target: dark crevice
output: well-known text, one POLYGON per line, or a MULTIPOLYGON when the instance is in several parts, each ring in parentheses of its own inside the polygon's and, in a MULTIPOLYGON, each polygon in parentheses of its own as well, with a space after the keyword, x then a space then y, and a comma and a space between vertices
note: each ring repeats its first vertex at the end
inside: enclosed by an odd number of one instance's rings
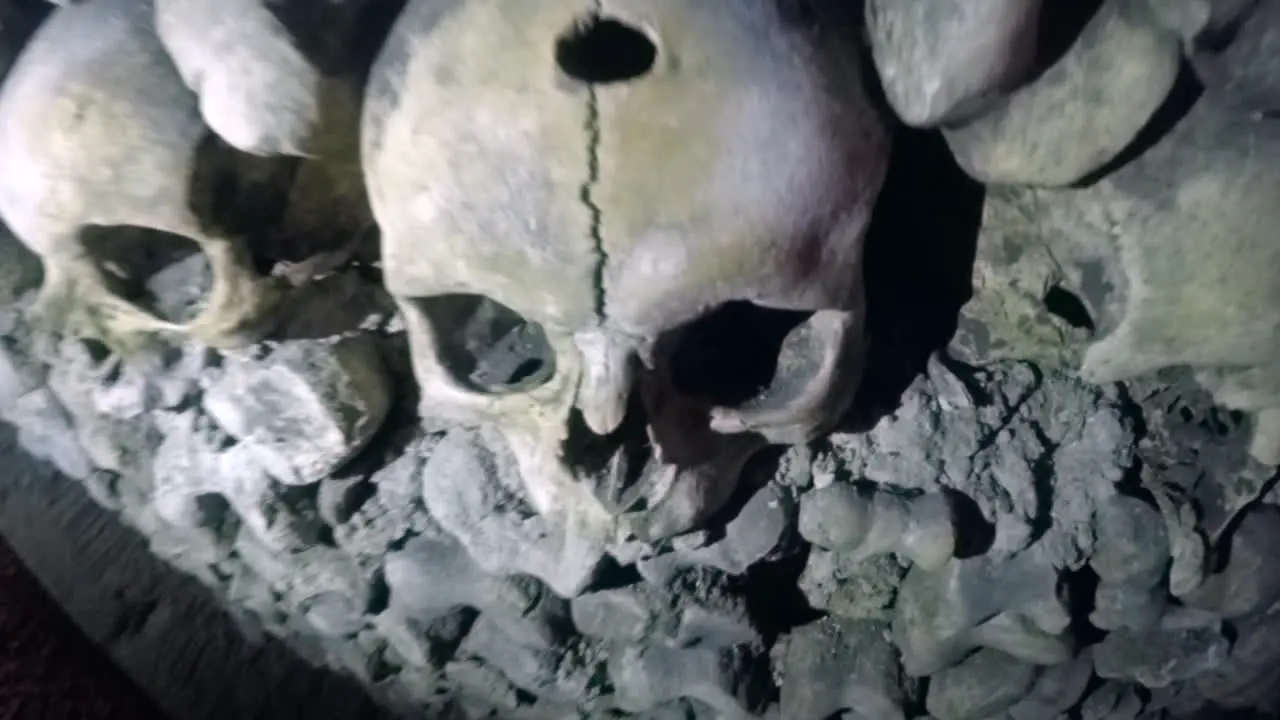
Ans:
POLYGON ((598 183, 600 174, 599 163, 599 153, 600 135, 598 99, 594 88, 588 88, 587 117, 585 125, 588 165, 586 178, 580 190, 580 198, 590 216, 589 234, 596 256, 596 261, 593 281, 594 287, 595 312, 597 317, 603 319, 606 314, 605 274, 608 263, 608 258, 602 235, 602 211, 593 196, 594 186, 598 183))
POLYGON ((331 77, 342 75, 350 69, 351 56, 346 30, 354 26, 356 3, 318 3, 311 0, 265 0, 264 7, 286 32, 294 47, 310 65, 323 75, 331 77))
POLYGON ((1037 51, 1035 64, 1041 74, 1059 62, 1077 41, 1081 33, 1103 6, 1103 0, 1074 0, 1070 2, 1050 2, 1041 4, 1037 30, 1037 51))
MULTIPOLYGON (((710 532, 712 542, 724 537, 727 526, 738 517, 757 492, 776 475, 779 463, 786 450, 784 446, 771 446, 756 452, 746 463, 741 473, 739 483, 727 501, 703 523, 704 529, 710 532)), ((783 538, 779 542, 775 553, 781 553, 786 546, 788 538, 783 538)))
POLYGON ((389 607, 391 591, 385 577, 383 566, 378 566, 371 577, 367 602, 364 612, 370 615, 379 615, 389 607))
POLYGON ((1058 476, 1055 466, 1056 454, 1060 446, 1038 425, 1033 425, 1032 430, 1042 448, 1041 454, 1032 462, 1031 469, 1036 499, 1035 516, 1029 519, 1030 542, 1036 542, 1046 535, 1054 526, 1053 508, 1057 489, 1055 482, 1058 476))
POLYGON ((1070 635, 1076 639, 1080 648, 1098 643, 1106 636, 1106 632, 1099 629, 1092 624, 1089 617, 1095 608, 1096 593, 1100 578, 1090 566, 1086 565, 1077 570, 1068 570, 1063 573, 1062 585, 1067 601, 1071 628, 1070 635))
POLYGON ((962 559, 984 555, 994 543, 996 532, 995 525, 986 519, 976 501, 967 495, 950 488, 943 488, 943 493, 949 504, 955 529, 955 557, 962 559))
POLYGON ((283 217, 288 205, 288 197, 302 163, 301 159, 290 157, 260 157, 241 152, 210 131, 196 149, 195 166, 189 182, 189 208, 211 234, 225 234, 261 240, 283 217))
POLYGON ((1215 573, 1225 571, 1230 561, 1235 533, 1239 528, 1245 517, 1249 515, 1251 510, 1264 501, 1260 499, 1266 497, 1280 482, 1280 471, 1277 471, 1260 486, 1253 499, 1242 506, 1233 513, 1228 521, 1218 531, 1215 538, 1211 538, 1213 544, 1209 549, 1208 567, 1211 572, 1215 573))
POLYGON ((639 585, 645 581, 634 564, 622 565, 610 556, 606 556, 602 566, 597 572, 588 589, 583 594, 614 590, 639 585))
POLYGON ((1055 283, 1046 293, 1043 299, 1046 309, 1052 314, 1067 322, 1073 328, 1087 330, 1091 332, 1096 330, 1095 324, 1088 309, 1082 300, 1076 294, 1055 283))
POLYGON ((994 446, 995 443, 999 442, 1004 431, 1019 418, 1023 407, 1043 386, 1044 378, 1042 371, 1035 365, 1028 363, 1023 364, 1033 377, 1033 381, 1029 387, 1009 404, 1009 410, 997 425, 979 441, 976 452, 980 453, 994 446))
POLYGON ((755 622, 767 644, 772 645, 779 636, 824 617, 825 613, 812 607, 799 588, 798 580, 807 563, 809 549, 770 561, 760 562, 752 566, 746 573, 742 589, 747 605, 748 612, 755 622))
MULTIPOLYGON (((906 718, 927 719, 932 717, 927 706, 930 678, 926 677, 913 678, 900 671, 900 682, 905 691, 902 706, 906 718)), ((847 720, 846 716, 842 716, 836 720, 847 720)))
POLYGON ((115 357, 110 348, 100 341, 92 338, 87 338, 79 341, 82 347, 86 352, 91 362, 96 366, 100 366, 108 360, 115 357))
POLYGON ((1227 641, 1230 646, 1235 646, 1239 639, 1239 628, 1235 622, 1229 619, 1223 621, 1221 628, 1221 634, 1227 641))
POLYGON ((352 68, 361 80, 360 86, 363 87, 373 64, 381 51, 396 21, 407 4, 407 0, 379 0, 369 3, 359 10, 352 26, 354 31, 349 39, 347 50, 353 62, 352 68))
POLYGON ((1227 50, 1235 40, 1244 24, 1250 21, 1266 0, 1220 0, 1212 4, 1209 25, 1203 29, 1192 40, 1192 48, 1195 54, 1202 53, 1218 54, 1227 50))
POLYGON ((893 157, 866 236, 864 270, 870 343, 865 374, 853 407, 840 429, 855 431, 872 427, 880 418, 894 411, 907 387, 924 369, 930 357, 948 345, 956 330, 960 309, 971 297, 973 268, 986 190, 960 169, 940 133, 899 126, 895 131, 893 157))

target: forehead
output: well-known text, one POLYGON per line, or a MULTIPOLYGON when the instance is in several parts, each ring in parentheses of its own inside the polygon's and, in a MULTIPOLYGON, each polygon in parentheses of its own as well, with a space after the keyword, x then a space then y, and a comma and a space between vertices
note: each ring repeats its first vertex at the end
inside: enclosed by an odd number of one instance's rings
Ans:
POLYGON ((596 249, 592 234, 594 218, 579 196, 590 171, 589 149, 584 137, 589 111, 589 96, 559 79, 552 52, 553 38, 592 5, 588 0, 426 2, 415 0, 402 17, 379 63, 377 82, 370 92, 366 143, 371 197, 384 229, 384 260, 389 288, 408 295, 480 291, 526 314, 548 322, 575 326, 594 314, 596 249))
POLYGON ((407 288, 469 287, 544 321, 572 327, 607 315, 639 323, 648 306, 669 302, 697 305, 717 289, 737 294, 749 291, 764 264, 786 253, 794 219, 833 199, 813 189, 841 186, 855 158, 830 159, 830 125, 839 115, 807 37, 777 12, 778 3, 740 0, 710 3, 681 0, 604 0, 603 13, 619 22, 596 68, 613 61, 625 38, 617 27, 636 29, 635 47, 650 43, 652 67, 620 82, 580 82, 567 59, 590 63, 588 42, 572 48, 593 26, 581 22, 595 3, 572 1, 520 3, 475 0, 457 3, 426 32, 409 36, 404 86, 411 95, 387 123, 385 146, 410 150, 382 161, 386 173, 409 192, 396 203, 415 242, 396 240, 387 249, 388 280, 407 288))

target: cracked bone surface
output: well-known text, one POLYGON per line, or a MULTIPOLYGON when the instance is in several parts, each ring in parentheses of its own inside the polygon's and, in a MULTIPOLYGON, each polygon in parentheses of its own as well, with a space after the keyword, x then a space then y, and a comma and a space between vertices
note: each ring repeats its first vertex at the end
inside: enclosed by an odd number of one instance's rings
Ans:
POLYGON ((694 528, 730 498, 745 460, 767 442, 801 442, 826 429, 844 412, 858 386, 863 350, 862 237, 887 164, 889 142, 883 118, 863 90, 856 42, 857 13, 827 2, 814 7, 815 17, 796 16, 774 3, 610 2, 603 5, 567 0, 515 6, 493 0, 411 0, 400 17, 372 74, 363 131, 365 173, 382 240, 386 285, 403 310, 425 415, 457 423, 497 425, 517 462, 534 510, 601 544, 630 535, 654 541, 694 528), (696 320, 733 301, 807 314, 782 341, 773 383, 727 402, 678 383, 680 346, 697 343, 696 320), (523 325, 526 362, 482 381, 475 352, 523 325), (618 43, 619 62, 590 65, 590 42, 618 43), (547 38, 555 38, 556 67, 546 65, 547 38))
POLYGON ((200 187, 200 178, 211 158, 203 146, 209 133, 197 113, 195 98, 184 86, 153 30, 150 3, 145 0, 107 0, 56 9, 23 50, 0 90, 0 154, 8 170, 0 176, 0 218, 43 261, 44 277, 36 314, 60 329, 102 339, 114 347, 131 347, 148 333, 182 331, 215 345, 235 345, 259 335, 275 296, 271 285, 254 272, 246 243, 213 227, 196 210, 212 199, 213 187, 200 187), (148 313, 116 292, 110 283, 102 248, 120 240, 123 225, 170 234, 163 242, 180 248, 176 235, 198 245, 209 261, 214 277, 204 308, 186 325, 148 313), (104 234, 96 244, 86 240, 95 228, 104 234))

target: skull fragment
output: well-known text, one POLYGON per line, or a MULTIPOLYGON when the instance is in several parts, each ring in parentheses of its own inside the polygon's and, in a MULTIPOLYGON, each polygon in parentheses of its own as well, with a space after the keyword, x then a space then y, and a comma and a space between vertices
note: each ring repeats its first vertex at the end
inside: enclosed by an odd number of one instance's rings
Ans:
MULTIPOLYGON (((858 53, 859 13, 846 2, 563 0, 519 4, 488 0, 412 0, 399 19, 372 73, 364 110, 363 157, 373 210, 381 230, 386 285, 404 313, 424 418, 497 427, 516 458, 530 504, 543 515, 558 515, 604 542, 668 537, 696 527, 731 497, 746 461, 767 443, 803 442, 829 429, 848 407, 860 381, 864 353, 863 236, 888 163, 889 138, 884 120, 866 97, 858 53), (769 371, 746 392, 718 392, 716 383, 752 358, 731 354, 717 370, 715 328, 728 315, 757 312, 782 324, 778 342, 749 352, 771 355, 769 371)), ((718 338, 734 344, 761 325, 746 323, 718 338)))

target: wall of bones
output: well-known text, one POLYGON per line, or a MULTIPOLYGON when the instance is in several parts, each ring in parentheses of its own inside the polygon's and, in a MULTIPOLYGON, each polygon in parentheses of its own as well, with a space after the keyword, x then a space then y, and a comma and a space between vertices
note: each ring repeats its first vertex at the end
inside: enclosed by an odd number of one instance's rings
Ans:
POLYGON ((1155 720, 1230 709, 1280 711, 1280 491, 1280 39, 1280 0, 379 0, 0 0, 0 413, 29 452, 47 459, 149 540, 152 552, 211 587, 247 630, 280 636, 311 660, 348 672, 405 717, 730 719, 1155 720))

